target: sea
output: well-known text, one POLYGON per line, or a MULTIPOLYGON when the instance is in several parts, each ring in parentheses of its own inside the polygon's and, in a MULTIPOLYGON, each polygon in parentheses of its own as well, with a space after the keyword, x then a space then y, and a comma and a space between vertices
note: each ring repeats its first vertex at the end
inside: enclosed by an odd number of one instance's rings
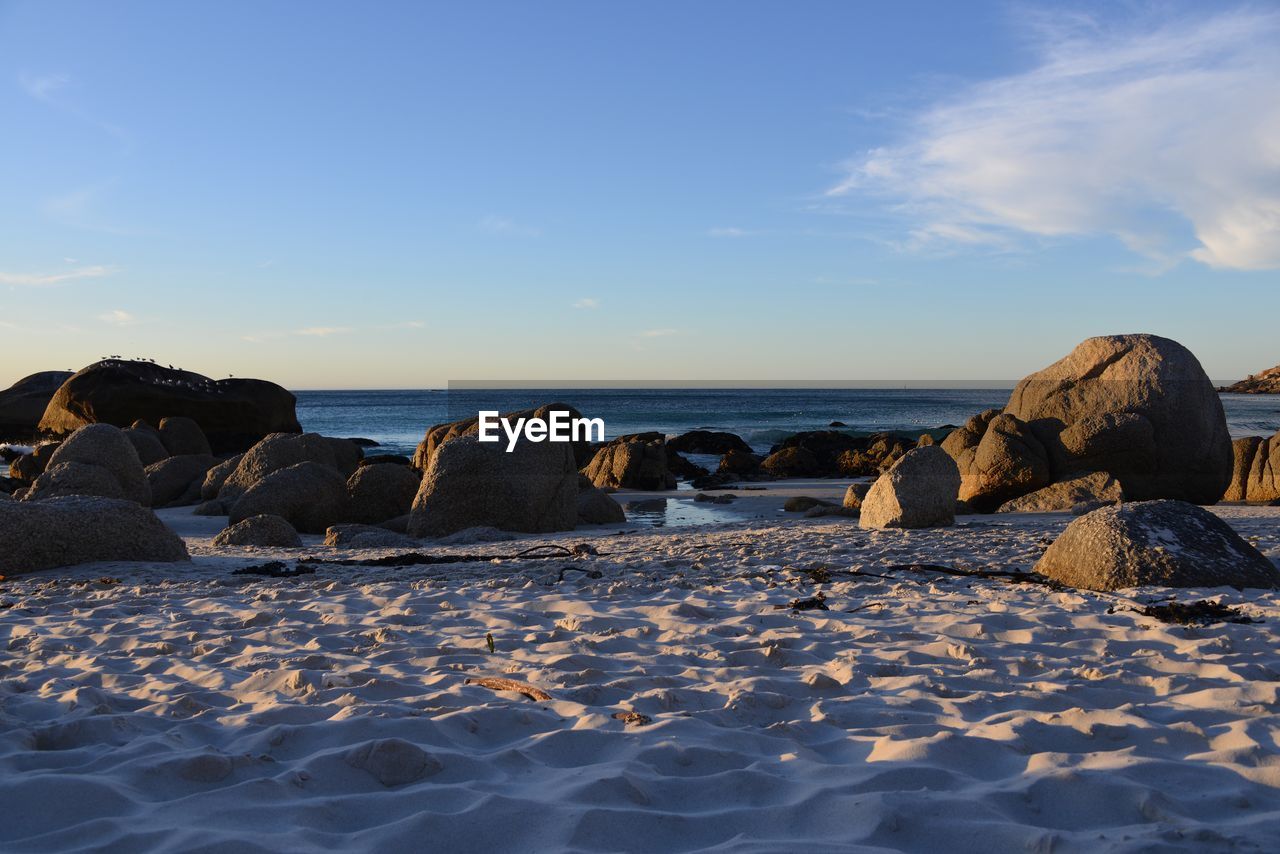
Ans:
MULTIPOLYGON (((785 389, 520 389, 338 391, 296 391, 298 418, 304 430, 334 436, 371 439, 379 444, 366 453, 411 455, 428 426, 474 416, 478 410, 516 411, 554 401, 570 404, 587 416, 604 420, 606 438, 649 430, 675 435, 696 429, 721 430, 739 435, 757 451, 765 452, 781 438, 799 431, 826 429, 835 421, 844 424, 839 429, 858 434, 895 430, 917 433, 960 424, 982 410, 1006 405, 1010 388, 893 389, 889 388, 785 389)), ((1275 434, 1280 428, 1280 395, 1221 395, 1232 437, 1275 434)))

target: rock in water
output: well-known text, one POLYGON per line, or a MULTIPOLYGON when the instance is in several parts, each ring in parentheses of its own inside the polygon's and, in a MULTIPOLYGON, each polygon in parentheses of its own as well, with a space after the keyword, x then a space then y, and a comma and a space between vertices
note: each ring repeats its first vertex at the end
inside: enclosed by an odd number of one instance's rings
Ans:
POLYGON ((0 441, 27 441, 35 436, 38 425, 49 402, 62 384, 73 375, 69 372, 45 371, 24 377, 5 390, 0 392, 0 441))
POLYGON ((760 464, 760 468, 769 475, 780 478, 793 478, 817 476, 822 473, 818 458, 810 451, 803 447, 795 446, 780 449, 768 455, 760 464))
POLYGON ((413 504, 408 532, 413 537, 441 536, 472 527, 482 526, 527 533, 544 533, 574 529, 577 519, 578 475, 573 450, 568 443, 520 441, 509 454, 502 443, 482 443, 473 435, 464 435, 444 443, 435 451, 413 504))
POLYGON ((938 446, 926 446, 909 451, 875 482, 862 501, 860 512, 860 527, 865 528, 920 528, 946 526, 954 523, 956 502, 960 486, 960 474, 953 459, 938 446))
POLYGON ((294 395, 274 383, 252 379, 230 379, 215 381, 202 375, 143 362, 112 359, 90 365, 69 378, 52 397, 39 422, 39 432, 52 436, 68 435, 88 423, 105 423, 124 428, 140 418, 157 425, 166 417, 184 416, 198 423, 213 449, 219 453, 241 451, 273 432, 301 433, 296 416, 294 395))
POLYGON ((693 430, 667 441, 667 449, 680 453, 709 454, 722 455, 733 451, 750 454, 752 449, 742 438, 729 432, 701 430, 693 430))
POLYGON ((649 491, 673 489, 677 486, 676 476, 669 471, 663 433, 649 432, 618 437, 600 448, 582 472, 598 487, 644 490, 649 491))
POLYGON ((1280 394, 1280 365, 1263 371, 1246 379, 1221 389, 1221 391, 1233 393, 1264 394, 1280 394))
POLYGON ((277 470, 252 485, 228 509, 229 522, 233 524, 257 515, 274 515, 284 518, 300 532, 314 534, 323 534, 328 527, 343 520, 346 515, 348 499, 345 480, 335 469, 320 463, 308 461, 277 470))
POLYGON ((762 460, 759 456, 748 451, 730 450, 723 455, 719 462, 718 469, 719 473, 737 476, 749 476, 758 473, 762 460))
POLYGON ((50 458, 45 473, 35 480, 30 498, 37 499, 57 495, 74 494, 97 495, 102 493, 93 486, 102 482, 100 477, 84 477, 89 473, 79 467, 75 480, 84 486, 83 491, 69 493, 65 491, 68 484, 66 469, 57 477, 52 470, 63 464, 72 463, 104 469, 118 486, 118 490, 106 490, 111 493, 102 497, 124 498, 146 506, 151 504, 151 491, 144 468, 132 443, 119 428, 106 424, 90 424, 79 429, 59 445, 50 458), (56 478, 61 484, 55 489, 53 483, 56 478))
POLYGON ((1019 382, 1004 411, 1029 425, 1048 451, 1055 482, 1067 475, 1090 471, 1106 471, 1116 476, 1130 500, 1169 498, 1204 504, 1217 503, 1229 484, 1232 470, 1232 449, 1222 405, 1213 386, 1193 354, 1177 342, 1151 335, 1137 334, 1088 338, 1061 360, 1019 382))
POLYGON ((1146 585, 1177 587, 1211 587, 1224 586, 1273 588, 1280 584, 1280 574, 1275 565, 1213 513, 1190 503, 1173 500, 1158 500, 1125 504, 1095 510, 1073 521, 1041 557, 1034 570, 1063 583, 1079 588, 1108 591, 1146 585))
POLYGON ((294 548, 300 548, 302 543, 296 530, 287 520, 279 516, 263 514, 246 518, 224 529, 213 540, 212 544, 219 547, 232 546, 244 546, 294 548))
POLYGON ((188 554, 182 539, 170 530, 149 510, 132 501, 94 497, 70 496, 38 501, 0 501, 0 575, 14 575, 46 569, 98 561, 143 561, 174 562, 188 560, 188 554))

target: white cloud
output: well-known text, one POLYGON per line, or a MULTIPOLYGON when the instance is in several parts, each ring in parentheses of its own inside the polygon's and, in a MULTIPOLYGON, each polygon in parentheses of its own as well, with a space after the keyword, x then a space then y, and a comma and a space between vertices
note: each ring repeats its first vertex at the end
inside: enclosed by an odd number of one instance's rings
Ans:
POLYGON ((678 330, 671 328, 660 328, 647 330, 640 332, 639 336, 643 338, 649 338, 668 337, 678 334, 678 330))
POLYGON ((708 229, 707 235, 711 237, 724 238, 740 238, 749 236, 752 232, 736 227, 716 227, 708 229))
POLYGON ((94 265, 53 273, 30 273, 0 272, 0 284, 22 287, 52 287, 67 281, 107 276, 117 271, 114 267, 94 265))
POLYGON ((326 337, 349 333, 355 330, 349 327, 335 327, 317 326, 291 330, 279 330, 262 332, 241 336, 241 340, 254 343, 260 343, 266 341, 297 336, 302 337, 326 337))
POLYGON ((39 100, 48 101, 54 92, 67 86, 71 81, 69 75, 58 73, 39 75, 23 72, 19 76, 19 84, 28 95, 39 100))
POLYGON ((73 80, 69 75, 61 73, 37 74, 22 71, 18 80, 20 86, 29 96, 95 127, 114 138, 119 144, 123 153, 128 153, 132 150, 133 142, 131 134, 123 128, 113 123, 101 120, 65 98, 57 97, 58 93, 70 86, 73 80))
POLYGON ((299 336, 316 337, 325 337, 337 334, 347 333, 351 329, 344 327, 310 327, 302 329, 296 330, 292 333, 299 336))
POLYGON ((138 320, 135 316, 128 312, 120 309, 115 309, 99 315, 99 319, 108 324, 119 326, 127 326, 136 324, 138 320))
POLYGON ((572 307, 576 309, 596 309, 600 307, 600 303, 598 299, 594 298, 583 298, 572 303, 572 307))
POLYGON ((478 226, 481 230, 491 233, 511 236, 534 237, 541 235, 540 229, 522 224, 505 217, 497 215, 487 215, 478 222, 478 226))
POLYGON ((1142 29, 1106 30, 1082 15, 1034 20, 1039 50, 1038 64, 1028 71, 978 84, 915 115, 901 144, 874 150, 850 165, 849 175, 828 195, 883 194, 910 223, 905 248, 945 245, 1008 247, 1016 239, 1109 234, 1137 253, 1167 264, 1187 256, 1212 267, 1236 269, 1280 268, 1280 38, 1280 13, 1238 9, 1192 19, 1146 21, 1142 29))

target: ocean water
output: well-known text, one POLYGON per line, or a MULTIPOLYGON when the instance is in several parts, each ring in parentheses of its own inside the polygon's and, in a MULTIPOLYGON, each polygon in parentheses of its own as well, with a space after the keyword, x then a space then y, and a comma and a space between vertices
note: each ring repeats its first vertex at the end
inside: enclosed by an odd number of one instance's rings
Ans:
MULTIPOLYGON (((480 409, 511 411, 554 401, 569 403, 588 416, 604 419, 607 438, 651 429, 673 435, 696 429, 724 430, 741 436, 760 452, 786 435, 802 430, 825 429, 833 421, 845 422, 849 431, 921 430, 963 423, 971 414, 1006 404, 1009 389, 843 389, 758 389, 724 390, 647 389, 569 390, 545 389, 441 391, 296 391, 298 417, 305 430, 332 436, 369 438, 380 444, 369 452, 411 454, 430 425, 473 416, 480 409)), ((1221 395, 1232 436, 1271 435, 1280 429, 1280 396, 1221 395)))

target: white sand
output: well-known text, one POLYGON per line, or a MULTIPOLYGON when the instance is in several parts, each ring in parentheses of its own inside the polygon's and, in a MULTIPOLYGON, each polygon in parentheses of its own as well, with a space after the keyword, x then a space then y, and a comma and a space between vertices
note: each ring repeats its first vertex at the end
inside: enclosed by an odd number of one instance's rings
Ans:
MULTIPOLYGON (((7 580, 0 590, 0 807, 0 850, 203 851, 669 851, 708 848, 755 851, 913 850, 918 851, 1276 850, 1280 837, 1279 594, 1222 590, 1176 591, 1177 599, 1220 598, 1267 622, 1174 627, 1111 606, 1171 594, 1138 590, 1132 597, 1055 591, 1039 586, 894 572, 894 581, 839 574, 915 561, 962 567, 1027 568, 1070 518, 1060 514, 971 518, 942 531, 867 533, 849 519, 789 521, 620 535, 607 531, 427 550, 508 554, 538 542, 591 542, 609 557, 388 569, 328 567, 301 579, 261 580, 230 576, 232 568, 296 551, 213 552, 207 541, 219 522, 163 511, 192 543, 192 564, 87 566, 7 580), (532 683, 554 695, 546 703, 463 683, 488 674, 532 683), (833 610, 795 613, 771 607, 822 589, 833 610), (648 725, 629 726, 612 715, 630 709, 651 717, 648 725), (832 571, 831 582, 815 586, 802 569, 832 571), (598 580, 572 570, 556 581, 566 564, 600 571, 598 580)), ((1280 557, 1280 508, 1224 508, 1220 514, 1273 558, 1280 557)))

